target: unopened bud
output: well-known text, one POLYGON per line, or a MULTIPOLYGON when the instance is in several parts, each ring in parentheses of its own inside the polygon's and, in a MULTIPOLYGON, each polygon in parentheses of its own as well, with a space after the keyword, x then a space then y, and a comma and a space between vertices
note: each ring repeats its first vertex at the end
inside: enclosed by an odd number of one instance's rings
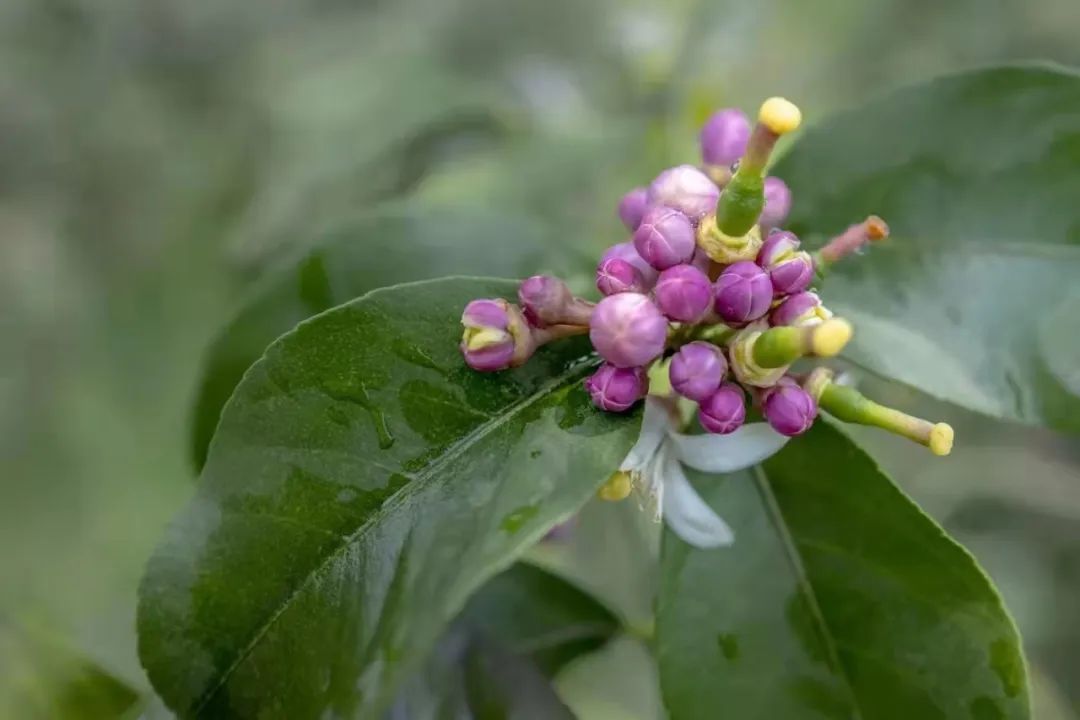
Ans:
POLYGON ((640 272, 629 262, 615 258, 611 258, 600 263, 597 269, 596 280, 596 287, 603 295, 613 295, 619 293, 628 292, 645 293, 648 289, 640 272))
POLYGON ((770 324, 774 326, 801 326, 818 324, 831 317, 832 313, 822 305, 820 298, 815 292, 805 291, 790 296, 771 311, 769 318, 770 324))
POLYGON ((654 268, 661 270, 690 261, 696 248, 694 229, 692 223, 682 212, 663 206, 654 206, 647 211, 633 237, 634 247, 638 254, 654 268))
POLYGON ((668 321, 648 296, 636 293, 621 293, 604 298, 597 304, 592 314, 590 325, 590 338, 595 349, 606 360, 617 367, 627 367, 644 366, 662 354, 667 338, 668 321))
POLYGON ((686 344, 672 357, 669 368, 669 377, 673 389, 683 396, 693 401, 702 402, 718 389, 727 372, 728 364, 720 348, 710 343, 698 341, 686 344))
POLYGON ((820 391, 819 404, 821 408, 845 422, 878 427, 910 439, 929 448, 934 455, 945 456, 951 452, 954 438, 953 428, 946 423, 933 423, 871 401, 852 387, 840 385, 834 382, 826 384, 820 391))
POLYGON ((763 185, 764 201, 764 207, 757 221, 763 232, 781 226, 787 218, 792 206, 792 193, 784 181, 778 177, 770 176, 765 178, 763 185))
POLYGON ((647 189, 643 187, 638 187, 629 191, 623 196, 618 205, 618 215, 625 226, 632 232, 637 229, 648 206, 647 189))
POLYGON ((762 409, 766 419, 778 433, 788 436, 797 436, 807 431, 812 425, 817 416, 818 408, 814 398, 791 378, 782 378, 778 383, 764 392, 762 396, 762 409))
POLYGON ((533 326, 540 327, 557 324, 574 324, 587 325, 591 314, 592 304, 585 301, 576 299, 562 280, 551 276, 537 275, 526 279, 519 285, 518 296, 526 318, 533 326))
POLYGON ((700 170, 690 165, 680 165, 661 172, 649 186, 647 198, 650 205, 662 205, 680 211, 694 223, 716 210, 719 190, 710 178, 700 170))
POLYGON ((487 372, 502 370, 522 364, 531 355, 535 348, 528 325, 519 309, 502 299, 481 299, 472 301, 464 309, 461 321, 465 327, 460 348, 466 363, 475 370, 487 372))
POLYGON ((733 432, 743 425, 745 421, 745 394, 739 386, 733 383, 723 383, 717 390, 700 403, 698 415, 699 421, 704 429, 711 433, 718 434, 728 434, 733 432))
POLYGON ((703 126, 699 137, 702 159, 706 166, 729 167, 741 158, 745 151, 751 134, 751 124, 743 112, 733 107, 717 111, 711 115, 703 126))
POLYGON ((768 312, 773 296, 773 287, 768 275, 752 261, 742 261, 729 266, 722 271, 715 284, 715 311, 728 323, 743 324, 760 318, 768 312))
POLYGON ((658 271, 654 268, 639 255, 632 242, 628 241, 611 246, 601 256, 600 263, 612 259, 618 259, 627 262, 636 268, 641 275, 646 287, 651 288, 657 279, 658 271))
POLYGON ((620 368, 605 362, 593 375, 586 379, 584 385, 594 405, 599 409, 610 412, 625 412, 648 393, 648 379, 645 371, 642 367, 620 368))
POLYGON ((707 275, 688 263, 669 268, 661 273, 654 289, 654 296, 659 309, 669 318, 678 322, 691 323, 699 321, 709 310, 713 301, 713 291, 712 284, 707 275))
POLYGON ((768 273, 776 295, 786 295, 803 291, 811 284, 814 274, 814 263, 809 254, 799 249, 800 241, 794 234, 786 231, 773 231, 765 240, 757 257, 757 263, 768 273))

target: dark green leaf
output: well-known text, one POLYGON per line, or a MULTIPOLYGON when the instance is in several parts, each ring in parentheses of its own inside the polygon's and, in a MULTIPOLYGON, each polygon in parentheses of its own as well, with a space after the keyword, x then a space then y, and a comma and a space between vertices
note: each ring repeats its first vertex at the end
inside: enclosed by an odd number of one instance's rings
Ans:
MULTIPOLYGON (((865 255, 842 262, 826 284, 826 304, 855 321, 856 334, 849 357, 873 371, 910 384, 936 396, 991 415, 1080 432, 1080 389, 1066 374, 1080 365, 1080 344, 1047 345, 1038 338, 1040 320, 1064 301, 1062 290, 1080 278, 1080 113, 1080 75, 1055 68, 1028 66, 982 70, 944 78, 882 97, 811 129, 774 171, 790 183, 795 199, 790 228, 808 238, 813 233, 834 233, 872 213, 881 214, 893 228, 893 238, 865 255)), ((1074 309, 1062 310, 1055 332, 1075 337, 1074 309)))
POLYGON ((547 682, 563 665, 585 653, 597 650, 619 630, 619 622, 612 613, 587 594, 558 577, 531 565, 519 563, 492 579, 472 597, 462 615, 437 646, 422 672, 416 674, 402 689, 389 717, 416 720, 427 718, 494 717, 524 717, 551 718, 570 716, 547 682))
POLYGON ((529 221, 489 212, 405 206, 364 217, 324 234, 304 256, 267 279, 220 334, 208 351, 194 409, 191 440, 193 458, 200 469, 224 405, 245 372, 273 340, 307 318, 378 287, 456 273, 514 276, 528 274, 541 255, 543 231, 529 221))
POLYGON ((1017 632, 993 586, 968 553, 907 498, 847 436, 823 420, 805 436, 793 442, 757 470, 721 478, 699 478, 697 485, 709 503, 733 525, 737 540, 732 548, 707 551, 691 548, 667 531, 663 545, 663 587, 658 608, 658 650, 664 696, 673 720, 716 717, 718 708, 739 718, 993 719, 1028 718, 1028 687, 1017 632))
POLYGON ((553 574, 532 565, 519 563, 493 579, 469 601, 460 619, 470 627, 504 645, 515 653, 529 656, 546 675, 552 676, 566 663, 579 655, 597 650, 619 629, 620 623, 610 610, 582 590, 553 574))
POLYGON ((132 689, 89 660, 37 633, 0 619, 0 717, 22 720, 105 720, 124 717, 136 704, 138 696, 132 689))
POLYGON ((141 590, 138 623, 141 659, 156 690, 182 717, 196 714, 304 718, 327 713, 369 716, 385 707, 401 677, 415 666, 476 587, 585 502, 626 453, 638 429, 636 419, 595 412, 580 383, 595 365, 584 338, 546 348, 520 370, 492 375, 470 372, 458 355, 460 309, 473 297, 512 296, 516 285, 506 280, 452 279, 382 289, 310 320, 276 342, 248 372, 224 411, 195 499, 175 523, 150 562, 141 590))

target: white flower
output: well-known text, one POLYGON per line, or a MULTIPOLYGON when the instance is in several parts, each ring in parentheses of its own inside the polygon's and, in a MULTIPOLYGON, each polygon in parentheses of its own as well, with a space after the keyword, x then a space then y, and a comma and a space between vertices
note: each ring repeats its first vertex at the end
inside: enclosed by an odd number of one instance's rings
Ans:
POLYGON ((729 473, 755 465, 779 451, 789 438, 778 433, 765 423, 748 424, 728 435, 703 434, 689 435, 678 433, 675 419, 663 401, 650 395, 646 400, 639 439, 620 466, 620 470, 629 473, 637 490, 644 496, 644 504, 652 513, 655 521, 665 520, 673 532, 686 542, 700 548, 714 548, 734 543, 734 532, 708 505, 695 490, 685 475, 682 465, 710 473, 729 473))

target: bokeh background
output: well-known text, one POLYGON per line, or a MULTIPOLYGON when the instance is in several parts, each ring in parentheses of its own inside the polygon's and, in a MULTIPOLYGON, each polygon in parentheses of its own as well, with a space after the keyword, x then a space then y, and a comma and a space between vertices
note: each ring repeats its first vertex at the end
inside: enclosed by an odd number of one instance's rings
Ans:
MULTIPOLYGON (((144 562, 167 521, 194 489, 187 428, 204 348, 263 275, 323 233, 388 207, 430 213, 496 208, 531 222, 561 252, 587 255, 623 238, 613 208, 620 194, 671 163, 694 158, 695 127, 714 106, 754 107, 765 95, 784 94, 802 105, 809 122, 883 89, 974 66, 1035 57, 1080 66, 1080 4, 1073 0, 754 0, 598 0, 2 0, 0 15, 0 619, 43 633, 87 655, 136 689, 148 690, 135 654, 134 593, 144 562)), ((864 432, 865 441, 904 487, 976 555, 999 585, 1025 636, 1040 719, 1080 718, 1080 448, 1074 439, 990 421, 889 386, 873 392, 954 423, 960 439, 951 459, 935 462, 890 437, 864 432)), ((633 621, 647 626, 652 577, 638 552, 610 553, 622 530, 638 523, 631 506, 587 506, 571 539, 539 551, 541 558, 583 578, 633 621), (596 568, 614 571, 598 586, 596 568)), ((567 699, 586 718, 653 718, 661 711, 642 644, 628 638, 570 669, 558 682, 567 699)))

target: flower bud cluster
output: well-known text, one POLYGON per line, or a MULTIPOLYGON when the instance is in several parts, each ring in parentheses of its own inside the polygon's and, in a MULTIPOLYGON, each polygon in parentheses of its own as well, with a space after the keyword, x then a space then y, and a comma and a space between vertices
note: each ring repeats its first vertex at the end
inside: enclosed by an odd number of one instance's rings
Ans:
MULTIPOLYGON (((816 419, 824 390, 819 375, 792 372, 792 365, 804 358, 829 358, 839 353, 852 336, 852 325, 832 315, 813 286, 829 266, 888 235, 888 226, 875 216, 851 226, 815 253, 806 251, 797 235, 783 228, 792 205, 792 193, 781 179, 766 175, 769 158, 779 137, 798 128, 802 115, 787 100, 772 98, 764 103, 754 124, 738 109, 723 109, 710 116, 700 133, 701 166, 681 165, 664 170, 648 185, 632 189, 618 202, 618 215, 631 237, 602 253, 594 281, 602 298, 596 303, 574 296, 562 281, 545 275, 528 278, 520 285, 518 306, 501 299, 475 300, 465 308, 461 349, 467 363, 478 371, 495 371, 520 366, 543 344, 562 337, 586 334, 604 362, 584 385, 594 405, 607 412, 628 411, 648 394, 650 370, 665 362, 673 392, 697 405, 699 425, 709 433, 728 434, 742 426, 752 404, 776 431, 791 437, 807 432, 816 419)), ((930 426, 898 421, 876 409, 866 423, 889 428, 928 444, 930 426)), ((848 401, 839 412, 854 423, 874 404, 848 401)), ((848 396, 830 389, 825 400, 848 396)))

